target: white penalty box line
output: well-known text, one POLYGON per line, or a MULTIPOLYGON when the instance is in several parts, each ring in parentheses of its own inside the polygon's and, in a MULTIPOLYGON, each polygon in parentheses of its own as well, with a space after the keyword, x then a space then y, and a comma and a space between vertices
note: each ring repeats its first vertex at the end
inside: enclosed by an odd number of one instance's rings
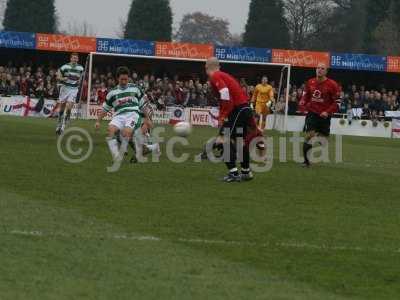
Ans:
POLYGON ((294 241, 290 242, 265 242, 261 243, 246 241, 213 240, 193 238, 181 238, 171 239, 152 236, 143 236, 131 234, 116 234, 100 235, 70 234, 62 232, 48 232, 37 230, 11 230, 9 231, 0 231, 0 234, 6 234, 18 236, 25 236, 41 238, 49 238, 53 237, 73 239, 104 240, 150 242, 177 242, 189 244, 210 245, 217 245, 240 248, 244 247, 279 248, 306 250, 313 250, 331 252, 345 251, 356 252, 390 253, 400 254, 400 248, 396 249, 389 249, 373 247, 369 248, 358 246, 321 245, 313 244, 305 242, 294 241))

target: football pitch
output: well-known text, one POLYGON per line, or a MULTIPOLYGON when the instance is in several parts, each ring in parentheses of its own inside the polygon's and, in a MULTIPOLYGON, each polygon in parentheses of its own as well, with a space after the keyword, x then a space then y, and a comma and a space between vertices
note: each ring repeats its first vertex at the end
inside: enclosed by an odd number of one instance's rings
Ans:
MULTIPOLYGON (((256 181, 237 184, 223 184, 218 179, 226 173, 224 165, 207 162, 175 164, 163 157, 160 163, 130 164, 128 158, 118 173, 107 173, 106 167, 110 165, 110 157, 105 141, 105 122, 100 133, 93 131, 94 122, 74 121, 73 125, 86 129, 94 139, 93 155, 82 164, 71 164, 62 160, 57 150, 54 120, 0 117, 0 299, 289 299, 400 299, 400 141, 374 138, 343 137, 343 163, 325 163, 306 170, 294 162, 280 163, 276 156, 272 171, 256 175, 256 181)), ((190 145, 177 147, 177 153, 189 152, 192 156, 200 152, 203 143, 215 134, 215 129, 196 128, 190 138, 190 145)), ((168 127, 166 136, 172 136, 172 130, 168 127)), ((274 144, 276 154, 279 144, 277 139, 274 144)), ((288 159, 292 153, 288 145, 288 159)), ((276 139, 279 133, 270 133, 276 139)))

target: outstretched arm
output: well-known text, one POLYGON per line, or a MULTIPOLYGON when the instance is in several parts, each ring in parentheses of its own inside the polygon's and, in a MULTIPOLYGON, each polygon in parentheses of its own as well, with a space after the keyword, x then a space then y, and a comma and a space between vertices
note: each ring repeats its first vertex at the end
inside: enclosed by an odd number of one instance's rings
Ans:
POLYGON ((99 115, 95 125, 95 129, 97 130, 100 129, 101 125, 101 122, 107 114, 107 112, 103 110, 99 115))
POLYGON ((299 104, 305 108, 307 111, 311 101, 311 93, 308 82, 305 87, 303 95, 301 100, 299 104))
POLYGON ((256 104, 256 100, 258 97, 258 93, 259 93, 257 85, 254 90, 253 96, 252 97, 251 102, 253 105, 256 104))
POLYGON ((332 95, 331 100, 332 102, 327 112, 330 116, 338 111, 338 102, 340 101, 341 89, 341 88, 336 82, 333 86, 332 95))
POLYGON ((97 131, 101 126, 101 122, 108 113, 111 112, 112 108, 112 107, 108 102, 112 103, 110 102, 112 101, 111 99, 110 92, 107 96, 106 103, 105 101, 103 105, 103 109, 100 113, 96 122, 95 127, 97 131))
POLYGON ((62 69, 59 69, 57 72, 57 79, 60 83, 65 81, 66 79, 64 76, 62 69))

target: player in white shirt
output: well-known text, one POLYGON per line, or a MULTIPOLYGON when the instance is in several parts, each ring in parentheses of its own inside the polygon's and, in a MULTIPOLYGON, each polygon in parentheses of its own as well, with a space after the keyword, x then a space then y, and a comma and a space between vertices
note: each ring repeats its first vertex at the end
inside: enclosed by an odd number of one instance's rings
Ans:
POLYGON ((77 99, 79 88, 84 72, 84 67, 78 64, 79 60, 79 53, 72 53, 70 59, 70 63, 64 65, 58 70, 57 76, 61 86, 60 91, 59 102, 58 100, 59 108, 59 113, 57 126, 56 131, 57 134, 60 135, 64 132, 66 124, 70 119, 72 109, 77 99))

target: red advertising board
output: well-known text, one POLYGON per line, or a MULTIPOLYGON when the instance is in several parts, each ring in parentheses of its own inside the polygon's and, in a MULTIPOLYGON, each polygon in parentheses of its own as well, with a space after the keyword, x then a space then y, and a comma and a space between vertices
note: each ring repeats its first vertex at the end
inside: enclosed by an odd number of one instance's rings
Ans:
POLYGON ((387 72, 396 73, 400 73, 400 57, 388 56, 387 59, 387 72))
POLYGON ((319 63, 324 63, 328 68, 330 65, 330 54, 327 52, 300 51, 292 50, 287 50, 273 49, 272 54, 272 63, 280 63, 291 64, 292 66, 303 67, 309 67, 313 68, 318 66, 319 63))
POLYGON ((37 49, 40 50, 56 51, 69 52, 79 52, 83 53, 96 52, 96 38, 92 37, 67 36, 65 35, 41 34, 36 34, 36 39, 37 49))

